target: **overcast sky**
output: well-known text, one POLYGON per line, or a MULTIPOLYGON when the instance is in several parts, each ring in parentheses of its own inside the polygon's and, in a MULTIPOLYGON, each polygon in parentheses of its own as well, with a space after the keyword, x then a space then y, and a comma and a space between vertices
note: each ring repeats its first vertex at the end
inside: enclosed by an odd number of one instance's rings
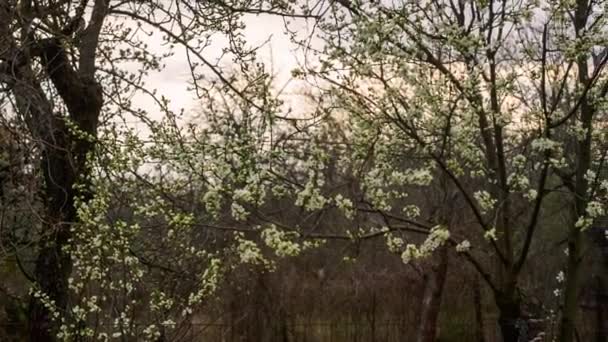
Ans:
MULTIPOLYGON (((291 70, 297 66, 295 47, 284 33, 284 23, 280 17, 264 15, 265 16, 251 16, 246 19, 247 27, 245 33, 248 44, 259 45, 270 38, 270 42, 259 51, 258 55, 269 67, 272 63, 274 71, 277 75, 277 86, 281 88, 284 84, 289 83, 289 94, 297 91, 296 82, 290 82, 291 70)), ((197 103, 194 92, 187 92, 188 83, 190 79, 189 68, 183 51, 177 44, 174 56, 165 60, 166 67, 163 71, 150 74, 146 82, 148 87, 158 89, 159 93, 171 100, 171 107, 175 112, 182 108, 189 114, 196 109, 197 103)), ((153 115, 156 109, 148 97, 144 95, 135 97, 135 104, 148 110, 153 115)), ((203 55, 211 61, 216 59, 222 46, 218 42, 217 46, 211 46, 204 51, 203 55)), ((158 45, 158 39, 153 36, 149 40, 148 44, 153 49, 158 48, 159 52, 163 48, 158 45)), ((286 95, 293 100, 293 95, 286 95)))

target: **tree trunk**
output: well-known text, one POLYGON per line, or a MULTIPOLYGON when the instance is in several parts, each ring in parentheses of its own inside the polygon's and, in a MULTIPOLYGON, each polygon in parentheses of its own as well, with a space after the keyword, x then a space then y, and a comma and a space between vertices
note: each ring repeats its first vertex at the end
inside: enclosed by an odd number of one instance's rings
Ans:
POLYGON ((595 342, 608 342, 608 317, 606 314, 608 307, 606 300, 605 285, 602 280, 601 276, 596 276, 596 289, 595 298, 597 307, 596 308, 596 325, 595 342))
POLYGON ((422 309, 420 325, 416 342, 435 342, 438 330, 438 321, 440 310, 442 295, 447 273, 448 260, 447 247, 443 246, 436 251, 438 259, 433 267, 433 272, 429 275, 423 297, 422 309))
MULTIPOLYGON (((585 217, 588 200, 588 182, 586 178, 587 171, 590 170, 592 155, 591 150, 592 146, 593 120, 596 110, 593 102, 588 99, 586 94, 580 98, 580 122, 586 133, 584 139, 576 141, 576 164, 573 194, 573 207, 571 211, 574 216, 571 223, 568 238, 568 254, 566 278, 564 297, 564 307, 560 327, 560 342, 573 342, 575 338, 575 328, 578 312, 578 306, 584 251, 584 237, 580 227, 576 227, 574 223, 581 217, 585 217)), ((577 0, 573 18, 573 22, 577 38, 584 31, 591 13, 592 3, 586 0, 577 0)), ((578 85, 587 86, 589 82, 589 67, 586 55, 581 55, 577 58, 578 76, 578 85)))
POLYGON ((484 325, 483 308, 483 304, 481 295, 481 290, 479 278, 476 278, 474 282, 473 294, 473 298, 476 322, 475 327, 475 338, 477 342, 485 342, 484 325))
MULTIPOLYGON (((45 140, 41 166, 44 176, 46 216, 43 228, 43 234, 40 239, 34 274, 39 291, 50 300, 54 301, 54 309, 62 311, 67 307, 68 297, 68 287, 67 280, 71 272, 70 254, 62 248, 67 245, 70 238, 70 222, 75 221, 74 197, 73 188, 75 177, 75 172, 71 166, 68 151, 70 139, 66 131, 65 125, 61 118, 53 115, 51 121, 53 144, 45 140)), ((50 341, 54 339, 55 331, 52 326, 52 312, 43 301, 34 296, 31 300, 30 307, 30 341, 50 341)))
MULTIPOLYGON (((30 124, 32 132, 47 131, 41 142, 42 155, 41 168, 44 175, 44 187, 46 214, 44 225, 44 232, 39 241, 39 252, 36 261, 34 275, 39 290, 45 297, 54 302, 54 308, 49 308, 48 303, 33 295, 30 301, 30 341, 54 341, 57 331, 53 323, 53 311, 57 310, 62 315, 69 318, 69 304, 68 280, 72 269, 70 253, 67 249, 71 235, 72 224, 78 221, 75 205, 75 201, 78 196, 87 201, 91 194, 80 191, 74 186, 81 182, 86 182, 90 173, 86 163, 87 155, 94 150, 94 141, 71 132, 66 123, 67 117, 48 112, 38 114, 45 117, 43 122, 33 120, 30 124)), ((69 60, 58 39, 43 42, 41 55, 46 71, 68 109, 69 119, 76 128, 90 137, 95 138, 98 120, 103 102, 101 87, 92 79, 81 78, 71 67, 69 60)))
POLYGON ((523 322, 521 308, 521 301, 517 294, 515 287, 511 287, 502 293, 496 294, 496 302, 499 312, 498 322, 501 332, 503 342, 528 342, 521 339, 526 337, 521 335, 520 324, 523 322))
POLYGON ((574 228, 574 230, 571 234, 568 243, 567 275, 564 293, 564 303, 560 328, 560 342, 571 342, 575 341, 575 337, 576 319, 578 311, 578 302, 581 283, 582 265, 582 250, 583 238, 582 234, 578 228, 574 228))

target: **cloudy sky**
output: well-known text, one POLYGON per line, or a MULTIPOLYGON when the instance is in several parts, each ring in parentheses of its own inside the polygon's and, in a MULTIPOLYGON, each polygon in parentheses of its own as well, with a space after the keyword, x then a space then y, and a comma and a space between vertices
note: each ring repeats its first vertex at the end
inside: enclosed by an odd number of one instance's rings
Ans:
MULTIPOLYGON (((252 45, 259 45, 270 38, 269 43, 260 50, 258 55, 268 66, 272 65, 274 71, 277 76, 277 87, 289 84, 285 95, 293 99, 298 96, 293 94, 297 91, 296 82, 290 81, 291 70, 297 66, 295 47, 284 33, 284 23, 280 17, 264 15, 262 16, 251 16, 246 19, 247 28, 245 32, 247 42, 252 45)), ((171 108, 176 111, 182 108, 189 114, 196 109, 197 103, 194 92, 187 92, 190 75, 184 52, 176 46, 175 55, 165 61, 166 67, 163 71, 150 74, 146 82, 149 88, 158 88, 158 92, 171 100, 171 108)), ((153 114, 155 109, 148 97, 142 95, 135 98, 136 105, 149 110, 153 114)), ((204 51, 203 55, 210 60, 215 60, 219 54, 221 47, 220 42, 215 46, 211 46, 204 51)), ((152 36, 148 43, 151 48, 159 51, 163 48, 158 44, 158 38, 152 36)))

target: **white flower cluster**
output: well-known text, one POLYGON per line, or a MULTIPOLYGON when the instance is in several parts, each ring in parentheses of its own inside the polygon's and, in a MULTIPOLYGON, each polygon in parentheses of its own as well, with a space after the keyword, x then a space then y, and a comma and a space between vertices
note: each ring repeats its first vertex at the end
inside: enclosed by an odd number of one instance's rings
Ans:
POLYGON ((315 179, 310 179, 306 184, 303 190, 298 193, 297 198, 295 204, 298 206, 304 207, 306 210, 311 211, 322 209, 326 204, 328 200, 321 194, 321 191, 314 180, 315 179))
POLYGON ((432 182, 433 178, 430 170, 426 169, 409 169, 403 172, 397 171, 393 171, 391 174, 391 180, 393 184, 398 185, 410 185, 427 186, 432 182))
POLYGON ((376 209, 384 211, 390 211, 393 207, 389 204, 392 198, 391 193, 381 188, 367 188, 366 193, 367 197, 376 209))
POLYGON ((421 212, 419 207, 415 205, 406 205, 402 210, 405 215, 410 218, 415 218, 419 217, 421 212))
POLYGON ((471 245, 469 241, 468 240, 464 240, 457 244, 455 248, 457 253, 465 253, 469 251, 471 247, 471 245))
POLYGON ((512 158, 513 171, 507 179, 507 182, 512 189, 516 191, 524 191, 530 187, 530 181, 525 174, 526 167, 525 169, 527 159, 523 155, 519 154, 512 158))
POLYGON ((593 223, 594 219, 598 218, 605 215, 606 211, 603 204, 597 201, 588 201, 586 208, 586 214, 579 217, 574 226, 582 231, 588 230, 593 223))
POLYGON ((238 201, 247 202, 245 203, 250 203, 254 202, 253 194, 252 193, 249 189, 243 188, 242 189, 238 189, 233 192, 233 200, 238 201))
POLYGON ((202 200, 208 213, 215 218, 218 216, 221 209, 222 203, 222 198, 218 189, 209 189, 203 196, 202 200))
POLYGON ((600 182, 600 188, 604 191, 608 192, 608 180, 604 180, 600 182))
POLYGON ((492 198, 490 194, 486 191, 485 190, 481 190, 474 193, 474 197, 477 201, 479 205, 482 212, 483 213, 484 213, 494 208, 494 206, 497 202, 496 199, 492 198))
POLYGON ((232 203, 230 208, 231 210, 231 215, 235 220, 240 221, 245 221, 249 215, 249 212, 245 208, 242 203, 254 203, 255 201, 253 194, 248 188, 241 188, 243 189, 238 189, 233 192, 232 197, 232 203))
POLYGON ((386 241, 388 248, 390 252, 395 253, 402 251, 405 244, 404 240, 400 237, 396 237, 389 233, 390 234, 386 234, 386 241))
POLYGON ((417 247, 413 244, 408 244, 405 249, 401 256, 402 261, 405 265, 409 263, 413 260, 417 259, 421 257, 421 254, 417 247))
POLYGON ((245 239, 243 234, 239 232, 235 234, 235 238, 237 243, 237 252, 240 259, 241 263, 254 264, 258 264, 263 263, 264 259, 262 253, 260 249, 255 242, 245 239))
POLYGON ((536 199, 538 195, 538 194, 537 190, 533 189, 529 189, 523 196, 530 201, 532 201, 536 199))
POLYGON ((352 220, 354 217, 355 212, 353 204, 351 200, 347 198, 346 198, 340 194, 339 194, 337 195, 336 195, 334 200, 335 200, 336 205, 344 214, 347 219, 352 220))
POLYGON ((594 182, 597 176, 597 174, 592 170, 588 169, 585 173, 584 178, 587 182, 594 182))
POLYGON ((201 276, 199 287, 195 292, 189 294, 186 307, 182 311, 183 316, 189 315, 193 313, 193 307, 202 302, 202 300, 213 294, 219 286, 221 275, 221 262, 219 258, 213 258, 209 261, 209 265, 201 276))
POLYGON ((563 271, 560 271, 556 277, 557 282, 559 283, 563 283, 565 280, 565 275, 563 271))
POLYGON ((563 157, 555 158, 550 158, 549 161, 550 164, 553 168, 558 169, 563 169, 567 167, 568 165, 568 163, 565 157, 561 156, 563 157))
POLYGON ((191 213, 184 213, 180 212, 176 213, 171 212, 168 216, 168 220, 167 220, 170 226, 177 227, 189 228, 194 223, 195 219, 193 214, 191 213))
POLYGON ((174 304, 174 300, 167 295, 161 291, 153 291, 150 302, 150 310, 157 312, 161 312, 170 310, 174 304))
POLYGON ((489 241, 495 241, 497 240, 497 236, 496 229, 497 228, 493 227, 492 228, 485 231, 484 234, 484 238, 489 241))
POLYGON ((278 229, 273 224, 270 227, 263 230, 261 235, 266 245, 272 249, 273 249, 275 254, 280 257, 295 256, 299 255, 302 249, 299 244, 291 240, 292 237, 297 237, 297 234, 293 233, 286 232, 278 229))
POLYGON ((296 204, 298 206, 304 207, 306 210, 311 211, 322 209, 330 200, 323 196, 321 190, 325 183, 324 175, 322 171, 326 168, 325 161, 328 157, 326 152, 322 148, 314 147, 311 151, 310 157, 305 161, 304 166, 308 171, 308 179, 303 190, 297 193, 296 204))
POLYGON ((242 205, 237 202, 233 202, 231 205, 231 214, 234 219, 238 221, 244 221, 248 218, 249 213, 242 205))
POLYGON ((318 248, 325 244, 328 241, 324 239, 314 239, 312 240, 307 240, 302 243, 302 251, 309 250, 314 248, 318 248))
POLYGON ((567 126, 568 133, 573 136, 579 141, 581 141, 585 139, 588 130, 583 127, 581 122, 577 120, 574 124, 575 125, 571 125, 567 126))
POLYGON ((389 165, 380 165, 375 167, 367 173, 364 180, 366 196, 376 209, 386 211, 390 211, 392 208, 390 204, 392 197, 390 191, 385 190, 385 188, 388 184, 389 181, 386 179, 385 170, 389 165))
MULTIPOLYGON (((113 184, 98 184, 95 196, 87 202, 78 201, 77 206, 80 223, 73 226, 73 238, 75 242, 68 247, 72 257, 73 270, 72 275, 68 280, 68 287, 78 301, 73 303, 68 314, 64 313, 65 317, 57 317, 62 323, 58 332, 59 340, 76 340, 82 337, 93 338, 94 330, 81 323, 93 318, 114 319, 113 331, 100 333, 99 338, 103 340, 115 334, 122 336, 135 336, 129 321, 134 304, 135 291, 142 282, 145 271, 138 258, 131 253, 133 241, 141 234, 141 227, 136 223, 130 223, 120 220, 113 222, 107 220, 106 216, 109 206, 109 196, 108 187, 113 184), (125 296, 123 303, 110 313, 102 309, 117 296, 125 296), (92 295, 90 291, 91 283, 96 287, 97 294, 92 295), (115 276, 113 273, 119 267, 121 276, 115 276)), ((145 202, 149 205, 136 206, 134 212, 145 217, 164 217, 168 225, 176 229, 187 228, 192 223, 190 215, 175 213, 162 208, 162 200, 152 196, 145 202)))
POLYGON ((593 225, 593 221, 591 218, 583 216, 579 217, 574 226, 582 231, 584 231, 591 227, 592 223, 593 225))
POLYGON ((512 158, 512 164, 515 169, 523 169, 525 166, 527 159, 524 155, 520 154, 518 154, 512 158))
POLYGON ((532 141, 531 147, 535 150, 540 152, 551 151, 557 149, 561 146, 560 143, 557 142, 547 138, 542 137, 544 138, 538 138, 532 141))
POLYGON ((426 239, 420 247, 416 247, 414 244, 409 244, 405 247, 405 251, 401 254, 402 261, 406 264, 413 260, 421 258, 427 257, 434 251, 438 248, 442 246, 449 240, 450 234, 446 227, 442 226, 437 226, 432 228, 430 233, 426 239))
POLYGON ((510 175, 509 176, 507 180, 508 184, 508 185, 517 191, 520 190, 524 190, 528 188, 530 184, 528 177, 520 173, 514 173, 510 175))
POLYGON ((464 170, 460 162, 455 158, 451 158, 446 161, 446 165, 449 170, 456 176, 460 176, 464 175, 464 170))
POLYGON ((143 330, 143 333, 146 339, 150 341, 153 341, 157 340, 161 337, 161 333, 157 325, 155 324, 151 324, 143 330))
POLYGON ((605 211, 604 207, 600 202, 596 201, 591 201, 587 204, 586 211, 587 215, 591 218, 593 219, 605 215, 605 211))
MULTIPOLYGON (((565 275, 563 271, 559 271, 556 277, 556 280, 559 285, 565 281, 565 275)), ((559 288, 555 288, 553 292, 554 296, 559 297, 561 296, 562 292, 559 288)))

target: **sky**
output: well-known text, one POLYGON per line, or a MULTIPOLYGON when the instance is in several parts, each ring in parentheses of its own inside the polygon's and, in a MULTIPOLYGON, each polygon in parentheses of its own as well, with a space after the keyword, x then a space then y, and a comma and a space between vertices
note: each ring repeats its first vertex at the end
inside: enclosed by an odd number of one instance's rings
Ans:
MULTIPOLYGON (((270 38, 269 42, 258 53, 259 58, 272 68, 275 74, 278 88, 287 85, 285 96, 287 101, 298 101, 295 94, 298 90, 297 83, 291 80, 291 70, 297 67, 296 47, 284 33, 284 24, 282 18, 275 16, 263 15, 259 16, 249 16, 245 20, 247 26, 245 33, 247 42, 252 45, 259 45, 270 38)), ((197 103, 195 94, 187 90, 190 74, 184 51, 176 46, 175 55, 164 60, 166 67, 160 72, 150 73, 146 80, 148 88, 158 89, 159 93, 171 100, 171 109, 177 112, 183 108, 188 116, 196 111, 197 103)), ((146 109, 152 114, 157 110, 146 95, 140 95, 135 98, 135 105, 142 108, 146 109)), ((212 45, 204 51, 203 55, 210 60, 215 60, 221 48, 221 42, 216 45, 212 45)), ((161 51, 162 47, 157 43, 158 38, 152 37, 147 39, 149 47, 161 51)))

